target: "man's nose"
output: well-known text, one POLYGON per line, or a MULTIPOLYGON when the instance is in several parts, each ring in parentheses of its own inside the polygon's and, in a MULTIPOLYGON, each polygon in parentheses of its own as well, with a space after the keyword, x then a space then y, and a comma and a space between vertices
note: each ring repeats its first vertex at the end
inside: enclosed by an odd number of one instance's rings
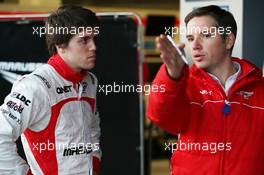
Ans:
POLYGON ((92 39, 89 43, 89 50, 94 50, 95 52, 96 48, 96 47, 94 39, 92 39))
POLYGON ((202 48, 201 41, 202 40, 198 37, 194 39, 192 43, 192 49, 194 50, 198 50, 202 48))

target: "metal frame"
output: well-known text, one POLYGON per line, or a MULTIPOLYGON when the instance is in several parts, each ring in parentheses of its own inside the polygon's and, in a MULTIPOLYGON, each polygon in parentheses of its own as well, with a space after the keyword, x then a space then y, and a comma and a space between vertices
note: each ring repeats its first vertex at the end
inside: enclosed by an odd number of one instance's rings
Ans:
MULTIPOLYGON (((108 12, 104 13, 96 13, 97 16, 114 16, 114 18, 117 18, 121 16, 134 17, 135 17, 138 23, 137 38, 137 47, 139 55, 138 62, 139 60, 139 73, 138 71, 139 77, 139 86, 140 84, 143 88, 143 72, 144 52, 144 41, 143 28, 142 21, 140 17, 140 16, 135 13, 131 12, 108 12)), ((140 128, 140 144, 137 150, 139 150, 140 154, 140 175, 144 175, 144 117, 144 111, 143 96, 143 92, 139 92, 139 108, 140 124, 139 122, 140 128)), ((47 18, 50 14, 46 13, 48 14, 14 14, 0 15, 0 19, 20 19, 25 20, 30 19, 30 20, 42 18, 47 18)))
MULTIPOLYGON (((96 13, 98 17, 99 16, 114 16, 114 18, 118 18, 120 16, 136 17, 138 23, 137 40, 137 45, 139 56, 139 86, 140 84, 142 88, 143 86, 143 72, 144 52, 144 41, 143 28, 142 21, 140 17, 140 16, 135 13, 129 12, 114 12, 110 13, 96 13)), ((139 122, 140 128, 140 146, 137 148, 140 152, 140 175, 144 175, 144 117, 144 111, 143 96, 143 92, 140 92, 139 95, 140 95, 139 100, 140 124, 139 122)))

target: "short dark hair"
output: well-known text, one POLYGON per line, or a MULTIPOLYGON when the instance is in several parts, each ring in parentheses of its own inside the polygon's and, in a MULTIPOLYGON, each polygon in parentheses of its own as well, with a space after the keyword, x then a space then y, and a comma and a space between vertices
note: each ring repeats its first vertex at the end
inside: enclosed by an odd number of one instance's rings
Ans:
MULTIPOLYGON (((207 6, 198 8, 195 9, 186 16, 184 20, 187 27, 188 22, 193 18, 196 17, 204 16, 208 16, 212 17, 215 21, 216 28, 217 27, 222 27, 226 29, 227 27, 231 27, 230 30, 234 35, 236 39, 237 31, 237 25, 232 13, 229 12, 223 9, 218 6, 214 5, 209 5, 211 6, 207 6)), ((225 33, 222 35, 221 35, 223 39, 227 38, 225 33)), ((233 48, 232 46, 231 50, 231 52, 233 48)))
MULTIPOLYGON (((60 7, 48 17, 45 23, 46 30, 50 27, 57 28, 61 27, 62 28, 66 28, 71 29, 72 27, 76 28, 83 27, 94 27, 98 25, 99 23, 95 13, 88 9, 86 9, 80 6, 70 5, 64 5, 60 7)), ((50 34, 46 32, 46 41, 49 53, 53 55, 57 53, 56 45, 65 44, 63 45, 67 46, 70 40, 70 39, 75 35, 70 32, 61 34, 61 33, 54 32, 50 34)))

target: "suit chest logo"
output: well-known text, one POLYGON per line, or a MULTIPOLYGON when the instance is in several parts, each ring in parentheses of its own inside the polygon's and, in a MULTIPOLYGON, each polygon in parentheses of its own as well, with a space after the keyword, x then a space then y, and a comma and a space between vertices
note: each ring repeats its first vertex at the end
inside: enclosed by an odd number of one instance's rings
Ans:
POLYGON ((205 95, 212 95, 212 91, 210 90, 200 90, 200 94, 205 95))
POLYGON ((56 92, 59 94, 72 92, 72 88, 71 90, 72 86, 70 85, 68 86, 58 87, 56 88, 56 92))
POLYGON ((250 97, 255 94, 254 93, 254 92, 241 91, 236 94, 243 96, 242 97, 243 99, 247 99, 248 101, 249 97, 250 97))

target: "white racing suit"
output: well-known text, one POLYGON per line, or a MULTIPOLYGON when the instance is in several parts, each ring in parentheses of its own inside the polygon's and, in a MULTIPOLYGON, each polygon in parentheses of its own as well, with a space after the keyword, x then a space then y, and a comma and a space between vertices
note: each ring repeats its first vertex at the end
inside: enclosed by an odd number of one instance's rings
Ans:
POLYGON ((99 138, 100 134, 99 119, 95 106, 97 80, 94 75, 85 71, 79 74, 73 72, 71 68, 63 61, 59 55, 55 55, 49 59, 49 63, 40 67, 30 74, 24 76, 15 82, 9 95, 5 98, 4 103, 0 108, 0 175, 23 175, 32 173, 38 175, 92 175, 93 170, 98 171, 100 162, 101 152, 99 146, 99 138), (17 154, 17 150, 15 142, 20 135, 28 162, 30 166, 17 154))

